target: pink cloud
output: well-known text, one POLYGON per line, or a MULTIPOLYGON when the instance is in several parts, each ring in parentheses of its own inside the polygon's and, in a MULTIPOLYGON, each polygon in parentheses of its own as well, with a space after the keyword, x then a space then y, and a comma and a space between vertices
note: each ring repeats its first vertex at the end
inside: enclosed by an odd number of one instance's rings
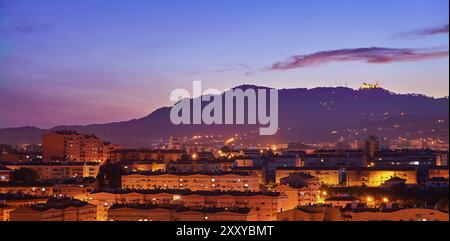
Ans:
POLYGON ((374 64, 383 64, 395 62, 401 62, 418 61, 438 58, 447 57, 449 53, 448 49, 444 50, 423 50, 403 48, 399 49, 395 48, 383 48, 373 47, 371 48, 341 49, 340 50, 324 51, 306 55, 295 55, 284 61, 278 62, 274 64, 269 68, 272 70, 284 70, 308 67, 310 66, 326 64, 332 62, 345 62, 356 61, 374 64))
POLYGON ((442 34, 449 33, 449 25, 444 25, 446 26, 437 27, 435 28, 425 29, 418 31, 417 30, 417 35, 429 35, 442 34))
POLYGON ((430 28, 421 29, 408 32, 405 32, 394 35, 394 37, 398 37, 402 38, 407 37, 423 37, 441 34, 448 34, 449 32, 449 25, 443 25, 439 26, 430 28))

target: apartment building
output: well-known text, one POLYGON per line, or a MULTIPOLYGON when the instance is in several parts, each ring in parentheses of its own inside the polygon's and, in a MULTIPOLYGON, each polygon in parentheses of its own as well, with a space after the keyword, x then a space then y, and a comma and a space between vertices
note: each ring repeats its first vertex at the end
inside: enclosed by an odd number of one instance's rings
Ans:
POLYGON ((108 210, 108 220, 111 221, 256 221, 256 216, 252 210, 248 209, 235 209, 213 208, 194 209, 175 206, 166 206, 144 205, 135 204, 133 205, 115 205, 108 210))
POLYGON ((10 221, 96 221, 96 213, 97 207, 93 205, 77 200, 70 199, 56 199, 50 200, 44 204, 38 204, 26 207, 19 207, 9 213, 9 217, 10 221))
POLYGON ((288 207, 288 198, 284 193, 270 192, 241 192, 231 191, 227 192, 213 191, 199 191, 195 192, 187 190, 121 190, 117 191, 102 191, 89 194, 88 202, 97 206, 98 220, 106 220, 107 210, 114 204, 146 204, 169 205, 182 205, 187 207, 230 208, 244 208, 255 209, 255 213, 258 221, 275 221, 277 213, 287 209, 288 207))
POLYGON ((133 173, 122 176, 122 189, 189 189, 193 191, 205 190, 210 191, 218 190, 223 191, 260 191, 259 177, 256 175, 251 175, 244 173, 179 173, 157 172, 149 172, 145 173, 133 173))
POLYGON ((178 150, 161 150, 139 149, 119 149, 121 150, 116 150, 109 153, 109 159, 114 162, 129 161, 141 161, 152 160, 161 161, 165 164, 167 169, 170 162, 178 161, 182 156, 186 154, 184 151, 178 150))
POLYGON ((77 162, 102 162, 108 159, 110 151, 111 152, 120 148, 119 147, 110 143, 105 142, 93 135, 86 135, 80 134, 74 131, 55 131, 44 135, 42 144, 43 158, 44 161, 59 160, 65 160, 77 162))
POLYGON ((33 170, 37 172, 39 176, 40 180, 61 179, 68 179, 78 177, 96 177, 98 173, 100 165, 99 163, 84 163, 78 162, 48 163, 43 162, 39 163, 25 163, 10 165, 5 166, 12 170, 16 170, 22 168, 28 168, 33 170))
POLYGON ((394 177, 398 177, 406 180, 406 184, 417 184, 417 169, 414 167, 405 167, 393 166, 391 167, 350 167, 346 168, 330 167, 320 167, 278 168, 276 172, 276 183, 279 184, 281 179, 289 176, 294 173, 301 173, 310 175, 318 178, 321 185, 338 186, 359 186, 378 187, 384 184, 385 182, 394 177))

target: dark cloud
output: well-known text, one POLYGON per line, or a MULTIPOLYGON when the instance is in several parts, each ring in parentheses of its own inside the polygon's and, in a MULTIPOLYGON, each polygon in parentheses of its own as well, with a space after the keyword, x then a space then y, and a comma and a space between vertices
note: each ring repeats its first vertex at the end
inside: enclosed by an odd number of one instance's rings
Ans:
POLYGON ((417 34, 420 35, 424 36, 425 35, 445 34, 448 34, 449 32, 449 25, 444 25, 446 26, 443 26, 435 28, 425 29, 421 31, 418 31, 417 34))
POLYGON ((390 48, 383 48, 374 47, 370 48, 342 49, 339 50, 324 51, 306 55, 296 55, 284 61, 278 62, 274 64, 269 68, 272 70, 283 70, 308 67, 311 66, 325 64, 331 62, 341 62, 358 61, 373 64, 382 64, 394 62, 400 62, 417 61, 437 58, 446 57, 449 53, 448 49, 444 50, 426 50, 410 49, 406 48, 402 49, 390 48))
POLYGON ((442 34, 448 34, 449 32, 449 25, 447 24, 448 25, 444 25, 431 28, 421 29, 408 32, 400 33, 393 36, 402 38, 409 37, 424 37, 442 34))

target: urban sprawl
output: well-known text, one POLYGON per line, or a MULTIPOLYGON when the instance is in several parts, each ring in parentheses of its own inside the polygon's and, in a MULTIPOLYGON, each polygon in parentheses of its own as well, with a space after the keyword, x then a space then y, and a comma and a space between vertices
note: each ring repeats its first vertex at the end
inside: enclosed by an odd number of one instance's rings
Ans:
POLYGON ((371 136, 358 142, 347 144, 308 144, 298 143, 251 146, 238 145, 239 135, 231 137, 213 136, 172 137, 168 140, 145 149, 130 149, 111 143, 107 143, 95 136, 82 134, 72 131, 56 131, 43 135, 42 144, 16 146, 0 145, 0 221, 387 221, 448 221, 448 145, 440 146, 424 145, 425 140, 411 142, 410 146, 399 147, 379 137, 371 136))

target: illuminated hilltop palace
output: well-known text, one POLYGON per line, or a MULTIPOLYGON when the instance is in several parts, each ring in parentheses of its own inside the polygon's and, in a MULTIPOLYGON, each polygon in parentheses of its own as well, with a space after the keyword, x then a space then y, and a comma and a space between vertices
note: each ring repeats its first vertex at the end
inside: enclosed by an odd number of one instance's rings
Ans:
POLYGON ((380 89, 382 88, 380 84, 379 83, 379 82, 374 83, 376 84, 364 83, 362 84, 360 88, 361 89, 380 89))

